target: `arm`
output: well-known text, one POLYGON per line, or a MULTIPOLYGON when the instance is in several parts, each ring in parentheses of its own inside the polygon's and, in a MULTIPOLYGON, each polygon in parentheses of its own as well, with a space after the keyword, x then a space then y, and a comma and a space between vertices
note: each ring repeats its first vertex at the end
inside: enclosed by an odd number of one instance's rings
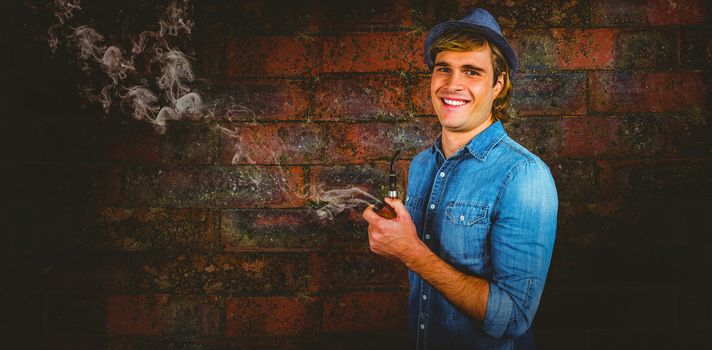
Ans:
POLYGON ((489 298, 483 326, 483 330, 494 337, 509 336, 517 336, 529 329, 539 304, 550 262, 555 237, 558 201, 555 185, 546 165, 540 162, 529 162, 514 168, 507 176, 492 211, 492 227, 490 235, 490 250, 493 273, 490 281, 489 298))
POLYGON ((434 254, 417 236, 416 229, 408 212, 401 201, 386 198, 387 203, 394 208, 398 216, 392 220, 386 220, 375 214, 370 206, 364 211, 363 217, 369 222, 369 243, 372 251, 380 255, 397 259, 401 261, 409 268, 427 281, 447 299, 463 312, 474 319, 484 320, 488 298, 489 283, 485 280, 462 273, 434 254))
POLYGON ((474 319, 483 320, 483 330, 493 337, 511 336, 516 337, 528 329, 538 306, 552 253, 558 204, 555 186, 548 170, 543 163, 527 163, 513 170, 506 180, 493 211, 493 224, 490 240, 490 249, 494 276, 489 281, 462 273, 432 253, 418 237, 413 223, 407 211, 400 201, 386 199, 399 216, 393 220, 382 219, 368 207, 363 216, 369 223, 369 241, 372 251, 378 254, 399 259, 429 283, 461 311, 474 319))

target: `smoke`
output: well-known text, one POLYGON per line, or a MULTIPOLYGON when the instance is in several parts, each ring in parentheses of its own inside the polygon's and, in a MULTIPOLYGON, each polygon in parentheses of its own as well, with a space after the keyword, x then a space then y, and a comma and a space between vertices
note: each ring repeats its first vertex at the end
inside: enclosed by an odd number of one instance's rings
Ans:
POLYGON ((353 209, 357 207, 382 202, 367 192, 357 187, 323 190, 321 185, 313 189, 309 199, 315 208, 316 215, 321 219, 326 220, 333 220, 334 216, 343 211, 349 209, 353 209))
POLYGON ((196 119, 206 116, 203 99, 198 92, 191 89, 190 84, 195 80, 190 62, 192 58, 179 49, 173 42, 179 41, 181 35, 191 35, 193 22, 190 18, 190 5, 188 1, 171 1, 163 10, 158 19, 155 30, 146 30, 132 38, 129 43, 116 42, 107 43, 104 35, 86 23, 78 23, 77 16, 82 9, 79 0, 56 0, 48 5, 58 22, 49 27, 47 41, 53 52, 64 43, 71 56, 75 58, 80 67, 96 84, 82 86, 80 93, 90 103, 100 103, 107 114, 112 107, 129 108, 133 117, 153 124, 158 132, 164 133, 167 120, 196 119), (154 66, 160 67, 160 75, 155 74, 154 66))
MULTIPOLYGON (((79 0, 55 0, 46 5, 53 13, 56 23, 50 24, 47 33, 47 42, 53 53, 63 46, 89 79, 80 88, 80 93, 88 103, 99 103, 107 114, 115 106, 138 120, 152 124, 158 133, 165 133, 168 120, 212 118, 218 116, 223 120, 257 123, 257 116, 253 110, 236 102, 233 96, 224 96, 212 99, 207 105, 200 93, 191 87, 195 78, 191 63, 194 59, 178 47, 191 35, 194 23, 191 19, 191 6, 188 0, 174 0, 162 9, 155 25, 127 38, 128 40, 111 39, 89 24, 92 20, 80 18, 83 13, 79 0)), ((217 126, 223 134, 234 140, 232 163, 247 166, 246 174, 252 185, 258 185, 263 181, 269 181, 293 203, 304 200, 314 204, 315 213, 320 219, 331 220, 342 211, 380 201, 361 188, 353 187, 324 190, 324 184, 310 187, 308 191, 303 188, 292 188, 280 158, 289 155, 289 150, 282 139, 276 135, 262 138, 223 126, 217 126), (277 176, 264 176, 258 165, 266 163, 279 169, 277 176), (255 155, 270 155, 265 159, 255 159, 255 155)))
POLYGON ((161 75, 157 80, 158 87, 163 90, 168 100, 172 102, 176 101, 182 96, 188 93, 190 89, 185 82, 193 82, 193 73, 187 56, 182 52, 173 48, 170 48, 164 52, 160 48, 156 48, 157 55, 154 59, 161 64, 161 75))

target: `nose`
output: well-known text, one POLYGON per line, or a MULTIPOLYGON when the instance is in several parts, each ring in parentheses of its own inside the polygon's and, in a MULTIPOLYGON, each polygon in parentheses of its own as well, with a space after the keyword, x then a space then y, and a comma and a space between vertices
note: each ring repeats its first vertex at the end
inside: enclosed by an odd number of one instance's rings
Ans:
POLYGON ((455 92, 460 91, 464 89, 464 87, 462 79, 464 78, 462 73, 455 71, 448 76, 443 86, 444 89, 449 92, 455 92))

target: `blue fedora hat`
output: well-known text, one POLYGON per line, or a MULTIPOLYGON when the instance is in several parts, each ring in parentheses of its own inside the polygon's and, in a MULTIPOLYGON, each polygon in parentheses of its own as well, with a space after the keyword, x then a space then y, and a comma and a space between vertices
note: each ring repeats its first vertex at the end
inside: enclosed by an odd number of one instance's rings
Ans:
POLYGON ((469 28, 479 33, 492 44, 497 46, 504 56, 509 66, 511 74, 510 79, 515 75, 520 62, 516 54, 502 34, 500 27, 493 16, 486 10, 480 8, 476 8, 460 20, 448 21, 439 24, 431 29, 425 41, 425 62, 431 71, 434 67, 433 59, 429 56, 429 51, 436 39, 445 33, 457 28, 469 28))

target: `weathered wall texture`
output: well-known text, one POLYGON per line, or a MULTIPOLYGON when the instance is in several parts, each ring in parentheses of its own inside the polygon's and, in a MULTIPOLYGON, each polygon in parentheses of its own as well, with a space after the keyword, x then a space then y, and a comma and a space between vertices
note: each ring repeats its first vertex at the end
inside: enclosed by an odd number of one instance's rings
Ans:
MULTIPOLYGON (((52 55, 41 37, 47 30, 35 9, 20 5, 6 12, 3 65, 2 192, 2 313, 11 336, 1 340, 16 349, 61 349, 394 348, 403 340, 407 283, 404 267, 369 253, 365 228, 357 210, 341 212, 331 221, 318 220, 307 199, 312 190, 358 186, 382 196, 388 158, 396 147, 404 150, 398 165, 403 181, 410 157, 428 145, 439 130, 427 97, 428 78, 421 55, 423 37, 429 27, 479 4, 495 14, 524 64, 515 81, 514 121, 507 126, 511 135, 546 160, 554 173, 560 196, 560 222, 550 274, 534 329, 542 349, 685 348, 709 344, 712 327, 712 149, 709 89, 712 49, 709 4, 702 0, 598 1, 352 1, 343 6, 334 1, 253 1, 200 1, 194 4, 194 31, 184 46, 195 49, 195 89, 214 101, 231 101, 253 109, 254 114, 219 112, 209 118, 169 122, 163 135, 115 107, 107 116, 93 103, 83 110, 76 86, 84 78, 74 60, 61 50, 52 55)), ((84 7, 110 42, 137 33, 132 25, 154 21, 145 2, 122 1, 84 7)))

